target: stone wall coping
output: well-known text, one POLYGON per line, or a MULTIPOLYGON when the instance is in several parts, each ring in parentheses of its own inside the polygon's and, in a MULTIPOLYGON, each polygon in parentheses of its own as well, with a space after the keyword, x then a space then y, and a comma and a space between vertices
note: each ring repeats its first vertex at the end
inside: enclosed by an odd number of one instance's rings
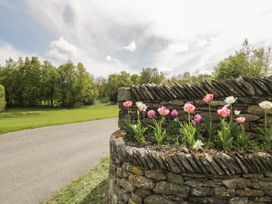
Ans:
POLYGON ((245 97, 253 97, 268 96, 272 96, 272 81, 270 77, 262 78, 247 77, 243 77, 238 79, 230 79, 218 81, 213 80, 200 83, 187 84, 181 85, 177 83, 170 86, 166 85, 146 84, 138 86, 122 87, 118 89, 118 102, 122 102, 127 100, 138 101, 159 101, 182 100, 187 100, 202 99, 205 95, 209 93, 213 93, 216 98, 223 98, 228 96, 245 97))
POLYGON ((260 152, 240 153, 238 152, 228 153, 216 151, 212 152, 195 152, 191 151, 185 152, 180 152, 169 154, 144 148, 134 147, 127 145, 123 139, 124 134, 126 134, 119 130, 112 134, 110 141, 112 158, 116 164, 121 164, 125 162, 138 166, 146 170, 160 169, 176 173, 197 175, 209 177, 213 177, 217 176, 226 177, 240 176, 246 174, 272 174, 272 155, 265 152, 260 152))

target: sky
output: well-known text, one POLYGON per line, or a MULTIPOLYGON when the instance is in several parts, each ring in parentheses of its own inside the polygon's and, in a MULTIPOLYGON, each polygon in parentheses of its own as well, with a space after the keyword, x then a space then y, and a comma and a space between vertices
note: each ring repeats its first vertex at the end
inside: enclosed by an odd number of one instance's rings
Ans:
POLYGON ((96 76, 105 76, 122 70, 135 73, 146 67, 155 67, 169 75, 174 75, 188 72, 192 74, 211 73, 214 66, 222 59, 240 49, 243 41, 247 38, 253 47, 272 47, 272 0, 266 0, 143 0, 36 0, 0 0, 0 64, 4 64, 6 59, 30 56, 37 56, 42 60, 48 60, 58 65, 72 59, 74 63, 82 62, 90 73, 96 76))

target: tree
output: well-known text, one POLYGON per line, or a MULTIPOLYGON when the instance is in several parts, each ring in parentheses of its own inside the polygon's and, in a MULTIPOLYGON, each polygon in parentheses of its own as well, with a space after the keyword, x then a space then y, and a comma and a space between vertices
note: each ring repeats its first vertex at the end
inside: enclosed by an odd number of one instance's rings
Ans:
POLYGON ((59 66, 57 70, 58 72, 58 79, 59 83, 58 86, 60 95, 59 100, 60 104, 63 106, 70 106, 74 105, 77 99, 76 96, 77 92, 76 94, 76 72, 75 65, 70 61, 69 61, 65 64, 63 64, 59 66))
POLYGON ((48 61, 44 61, 42 66, 41 75, 41 85, 40 100, 41 100, 43 105, 47 105, 54 106, 54 103, 60 95, 58 87, 58 73, 55 67, 48 61))
POLYGON ((6 60, 6 62, 5 66, 1 67, 0 70, 0 82, 5 88, 6 101, 8 105, 13 106, 15 106, 19 104, 21 99, 21 92, 22 86, 21 79, 18 67, 19 66, 17 65, 22 63, 22 59, 20 58, 19 57, 18 62, 15 61, 10 58, 11 59, 6 60))
POLYGON ((121 87, 130 86, 131 84, 131 79, 130 74, 124 71, 123 71, 119 74, 113 74, 109 75, 106 85, 107 94, 111 102, 117 102, 117 100, 118 88, 121 87))
POLYGON ((264 48, 256 49, 251 47, 246 39, 243 44, 241 49, 238 51, 236 51, 234 55, 231 55, 223 60, 217 64, 214 70, 213 74, 216 80, 217 79, 238 78, 238 77, 243 76, 261 77, 265 76, 270 68, 271 62, 271 55, 270 48, 266 50, 264 48))
POLYGON ((89 75, 84 66, 81 62, 77 66, 76 83, 76 87, 75 87, 77 95, 76 98, 78 102, 83 104, 85 105, 89 105, 93 104, 95 99, 97 96, 97 90, 93 77, 89 75))
POLYGON ((8 106, 39 106, 43 105, 58 106, 73 106, 92 104, 97 96, 97 89, 92 76, 87 72, 83 64, 79 63, 76 67, 71 61, 61 65, 57 68, 48 61, 44 61, 43 65, 36 56, 31 58, 26 57, 24 60, 20 58, 16 61, 9 59, 4 66, 0 67, 0 83, 6 88, 6 98, 8 106))
POLYGON ((25 60, 25 61, 20 62, 19 65, 19 71, 21 82, 22 89, 21 96, 21 104, 24 106, 34 106, 40 103, 40 98, 41 86, 40 81, 41 83, 41 64, 38 58, 33 56, 30 60, 27 56, 25 60))
POLYGON ((4 85, 3 87, 0 83, 0 112, 4 110, 6 104, 5 97, 5 92, 4 85))
POLYGON ((140 85, 141 84, 153 83, 158 84, 162 83, 165 79, 165 77, 163 73, 164 72, 160 72, 155 68, 145 68, 143 69, 142 70, 140 74, 139 81, 140 85))

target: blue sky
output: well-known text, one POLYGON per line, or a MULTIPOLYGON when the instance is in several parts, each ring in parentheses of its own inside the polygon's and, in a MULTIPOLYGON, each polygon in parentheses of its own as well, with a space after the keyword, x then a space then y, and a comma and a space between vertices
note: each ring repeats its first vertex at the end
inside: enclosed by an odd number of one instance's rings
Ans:
POLYGON ((0 63, 3 64, 8 57, 15 58, 36 55, 43 60, 47 59, 57 65, 70 59, 75 62, 82 62, 87 67, 88 71, 96 76, 103 76, 124 70, 136 73, 144 67, 156 67, 170 75, 183 73, 189 70, 192 74, 203 73, 210 73, 217 62, 240 48, 244 39, 248 38, 250 43, 256 47, 272 47, 272 1, 268 0, 204 0, 192 0, 188 1, 182 0, 114 0, 76 0, 0 0, 0 63))

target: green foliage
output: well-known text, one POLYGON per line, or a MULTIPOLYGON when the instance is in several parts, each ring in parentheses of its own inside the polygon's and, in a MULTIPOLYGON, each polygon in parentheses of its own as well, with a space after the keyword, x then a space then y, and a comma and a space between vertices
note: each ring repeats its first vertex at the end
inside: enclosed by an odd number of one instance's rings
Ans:
POLYGON ((212 76, 207 74, 192 75, 192 77, 189 72, 184 72, 186 73, 175 76, 171 77, 171 79, 167 80, 167 84, 170 84, 177 83, 182 85, 188 83, 198 83, 206 81, 208 81, 212 80, 212 76))
POLYGON ((244 148, 248 147, 249 143, 249 137, 248 135, 245 131, 241 131, 238 135, 237 140, 238 145, 243 148, 244 148))
POLYGON ((192 148, 194 145, 196 141, 197 131, 197 129, 191 124, 193 123, 185 123, 181 124, 181 126, 179 130, 181 135, 181 141, 189 147, 192 148))
POLYGON ((232 147, 233 142, 233 138, 231 132, 231 127, 229 123, 224 120, 226 119, 221 119, 221 128, 222 129, 218 130, 218 139, 220 146, 224 149, 230 149, 228 148, 232 147))
POLYGON ((134 133, 133 128, 131 124, 132 124, 131 118, 127 115, 123 120, 123 128, 122 126, 123 130, 127 133, 127 138, 128 140, 132 140, 133 139, 133 135, 134 133))
POLYGON ((4 87, 0 84, 0 112, 4 110, 6 104, 5 97, 5 91, 4 87))
POLYGON ((141 121, 142 120, 138 120, 137 124, 130 124, 130 125, 132 129, 134 138, 139 144, 143 144, 145 141, 145 133, 146 133, 148 129, 149 128, 145 127, 144 126, 141 121))
POLYGON ((271 147, 272 145, 272 126, 268 126, 267 128, 260 131, 260 139, 263 144, 269 147, 271 147))
POLYGON ((124 71, 123 71, 119 74, 113 74, 109 75, 108 79, 105 85, 106 87, 106 92, 104 95, 108 96, 110 101, 113 102, 117 102, 117 98, 118 88, 121 87, 129 86, 131 85, 130 74, 124 71))
POLYGON ((213 74, 215 79, 220 79, 237 78, 241 76, 261 77, 265 76, 270 68, 271 62, 271 56, 270 49, 266 50, 264 48, 256 49, 253 48, 249 45, 247 40, 245 40, 242 49, 238 51, 233 55, 231 55, 223 60, 217 64, 214 70, 213 74))
POLYGON ((164 79, 165 81, 165 77, 163 73, 158 71, 156 68, 144 68, 140 74, 139 81, 140 84, 145 84, 150 83, 159 84, 163 82, 164 79))
POLYGON ((27 56, 24 61, 21 57, 16 61, 11 59, 7 60, 5 66, 0 68, 0 83, 2 83, 6 90, 6 99, 8 106, 60 106, 58 105, 72 107, 82 105, 88 105, 93 104, 97 94, 96 86, 93 79, 80 62, 76 67, 72 62, 68 62, 59 66, 58 68, 54 67, 50 62, 46 61, 41 63, 37 57, 32 57, 30 60, 27 56))
POLYGON ((165 78, 164 73, 160 72, 155 68, 144 68, 140 74, 131 74, 127 72, 123 71, 122 72, 109 75, 107 79, 103 78, 98 78, 96 81, 98 92, 99 99, 103 99, 103 100, 107 99, 112 102, 116 103, 117 102, 117 98, 118 88, 123 87, 127 87, 132 85, 136 85, 149 83, 153 83, 157 84, 162 83, 165 78))
POLYGON ((160 148, 161 148, 166 139, 166 129, 163 129, 162 126, 163 120, 159 121, 156 121, 155 119, 153 126, 150 126, 153 130, 154 137, 157 144, 160 148))

